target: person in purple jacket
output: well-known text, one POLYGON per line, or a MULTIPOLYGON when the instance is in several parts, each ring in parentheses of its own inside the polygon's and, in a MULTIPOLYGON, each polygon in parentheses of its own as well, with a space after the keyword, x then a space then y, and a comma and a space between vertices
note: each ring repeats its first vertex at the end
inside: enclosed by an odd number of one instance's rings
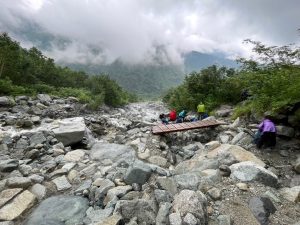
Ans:
POLYGON ((270 116, 266 115, 264 119, 259 125, 258 127, 260 132, 261 132, 261 135, 258 141, 257 142, 257 148, 261 148, 262 146, 271 148, 275 147, 276 143, 276 129, 275 125, 272 121, 270 116))

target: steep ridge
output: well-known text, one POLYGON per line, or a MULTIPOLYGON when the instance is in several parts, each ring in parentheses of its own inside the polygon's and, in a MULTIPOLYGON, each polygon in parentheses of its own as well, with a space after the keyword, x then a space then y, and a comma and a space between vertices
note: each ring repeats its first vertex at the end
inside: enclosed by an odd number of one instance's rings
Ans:
MULTIPOLYGON (((211 225, 250 224, 297 224, 300 217, 299 195, 300 191, 300 159, 296 160, 299 153, 299 139, 291 137, 290 133, 282 133, 278 138, 278 145, 274 151, 258 150, 252 143, 251 135, 257 124, 247 124, 239 119, 232 121, 228 115, 231 110, 220 110, 216 112, 220 119, 228 123, 213 129, 202 129, 157 136, 151 134, 151 127, 158 123, 157 119, 159 114, 168 110, 160 102, 148 102, 131 104, 121 108, 113 108, 103 107, 97 111, 89 111, 74 98, 59 99, 44 95, 38 95, 35 99, 24 96, 14 98, 0 97, 0 175, 0 220, 0 224, 24 224, 28 225, 79 224, 95 225, 114 224, 207 224, 211 225)), ((293 129, 285 127, 283 130, 293 129)))

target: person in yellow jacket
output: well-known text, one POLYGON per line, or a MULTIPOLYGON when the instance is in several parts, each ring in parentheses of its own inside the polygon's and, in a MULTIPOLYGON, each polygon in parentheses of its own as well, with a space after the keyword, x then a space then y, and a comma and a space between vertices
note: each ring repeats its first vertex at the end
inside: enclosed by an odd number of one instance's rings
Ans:
POLYGON ((198 103, 197 109, 198 115, 198 120, 201 120, 205 118, 203 118, 205 114, 205 106, 201 101, 199 105, 198 103))

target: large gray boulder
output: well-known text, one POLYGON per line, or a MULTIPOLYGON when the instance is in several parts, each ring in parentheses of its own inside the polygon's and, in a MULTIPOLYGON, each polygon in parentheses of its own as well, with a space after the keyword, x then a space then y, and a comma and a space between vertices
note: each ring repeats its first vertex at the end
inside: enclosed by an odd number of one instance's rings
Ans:
POLYGON ((256 219, 260 222, 261 225, 268 225, 269 223, 269 219, 268 219, 271 213, 273 213, 277 210, 276 209, 272 202, 269 198, 261 197, 252 197, 249 201, 249 207, 251 210, 256 219))
POLYGON ((202 156, 195 158, 195 157, 189 160, 183 161, 178 164, 175 168, 175 174, 185 174, 185 173, 201 171, 208 169, 217 169, 219 165, 219 163, 217 159, 213 158, 210 159, 206 157, 201 157, 202 156))
POLYGON ((235 145, 225 144, 223 144, 208 153, 207 157, 210 158, 217 158, 220 163, 220 164, 227 165, 231 165, 235 163, 247 161, 250 161, 255 163, 263 167, 266 166, 264 162, 258 158, 252 153, 239 146, 235 145))
POLYGON ((278 183, 278 177, 274 174, 266 169, 255 163, 248 161, 245 162, 237 163, 230 166, 231 172, 231 173, 230 177, 237 180, 244 182, 248 182, 257 181, 269 186, 276 187, 278 183))
POLYGON ((135 152, 133 148, 129 146, 123 145, 106 143, 100 142, 96 142, 92 147, 90 154, 90 158, 93 160, 98 161, 102 164, 107 165, 122 162, 126 163, 128 165, 132 164, 135 158, 135 152))
POLYGON ((83 117, 77 117, 73 118, 67 118, 62 120, 56 121, 57 128, 52 129, 54 133, 56 138, 66 146, 78 143, 82 141, 85 134, 86 128, 83 117))
POLYGON ((19 161, 15 159, 10 159, 6 160, 0 160, 0 172, 10 172, 17 168, 19 165, 19 161))
POLYGON ((15 103, 13 99, 13 98, 8 97, 4 96, 0 97, 0 107, 6 107, 14 105, 15 103))
POLYGON ((132 201, 125 200, 121 200, 117 202, 114 213, 119 213, 124 218, 125 222, 129 222, 131 218, 136 217, 137 217, 137 221, 139 225, 140 224, 151 225, 156 223, 156 219, 157 209, 155 202, 156 201, 150 200, 139 199, 135 200, 130 200, 132 201))
POLYGON ((206 206, 207 208, 207 200, 205 196, 202 192, 198 191, 197 192, 190 190, 182 190, 179 194, 175 195, 173 203, 173 209, 175 213, 179 213, 183 218, 189 213, 193 214, 200 222, 200 224, 207 224, 208 222, 208 216, 206 206))
POLYGON ((51 197, 43 201, 34 211, 29 217, 25 223, 25 225, 42 225, 40 224, 47 225, 62 225, 81 224, 84 217, 88 208, 88 200, 84 198, 76 196, 54 196, 56 197, 51 197))
POLYGON ((187 173, 185 174, 175 175, 174 178, 178 188, 179 189, 184 190, 182 189, 197 190, 198 188, 198 186, 200 182, 200 177, 195 174, 191 173, 187 173))
POLYGON ((40 102, 46 105, 49 105, 52 100, 50 96, 46 94, 38 94, 37 97, 40 102))
POLYGON ((152 171, 151 167, 142 161, 136 160, 127 170, 126 175, 125 173, 124 179, 125 183, 130 184, 137 183, 141 185, 142 185, 147 182, 148 179, 150 178, 152 171))
POLYGON ((291 138, 294 137, 295 133, 295 132, 294 128, 286 126, 278 125, 280 126, 276 126, 277 131, 277 135, 283 136, 291 138))

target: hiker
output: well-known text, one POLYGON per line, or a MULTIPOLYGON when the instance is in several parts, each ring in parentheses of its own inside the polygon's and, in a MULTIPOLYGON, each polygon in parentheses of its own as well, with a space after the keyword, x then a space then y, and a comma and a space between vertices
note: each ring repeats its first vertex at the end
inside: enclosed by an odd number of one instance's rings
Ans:
POLYGON ((187 111, 186 110, 182 110, 179 114, 177 118, 176 123, 180 123, 184 122, 184 120, 187 114, 187 111))
POLYGON ((198 120, 200 120, 204 119, 205 113, 205 106, 201 101, 200 103, 197 107, 198 116, 198 120))
POLYGON ((166 115, 164 114, 160 114, 159 117, 162 123, 166 125, 167 125, 169 121, 166 115))
POLYGON ((170 121, 176 121, 177 116, 176 111, 174 108, 169 114, 169 117, 170 121))
POLYGON ((266 115, 264 118, 264 120, 258 125, 259 130, 255 137, 256 139, 257 148, 261 148, 262 146, 271 148, 275 147, 276 143, 276 128, 274 123, 272 122, 271 117, 270 115, 266 115))

